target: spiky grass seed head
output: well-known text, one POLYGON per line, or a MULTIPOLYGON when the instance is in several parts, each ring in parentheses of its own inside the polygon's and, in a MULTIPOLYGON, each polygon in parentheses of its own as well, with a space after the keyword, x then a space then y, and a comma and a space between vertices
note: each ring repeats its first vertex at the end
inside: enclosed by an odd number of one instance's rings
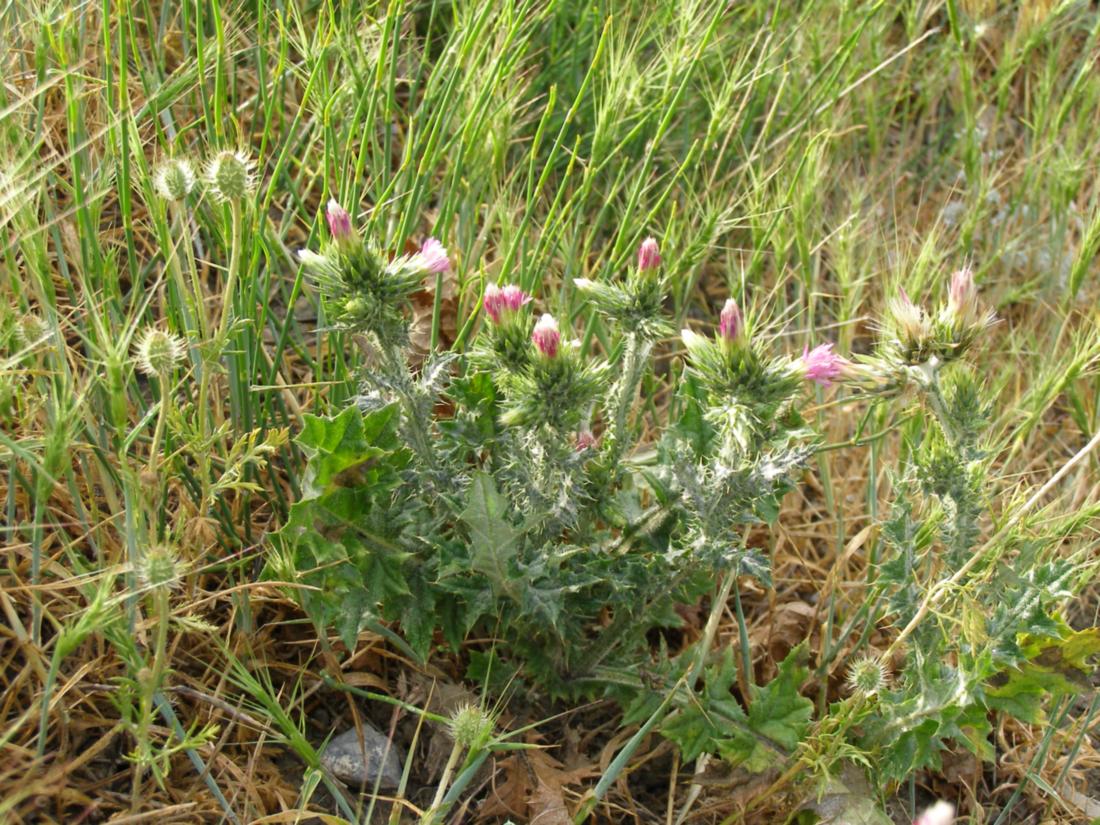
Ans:
POLYGON ((13 330, 16 342, 22 347, 31 347, 49 337, 51 331, 49 325, 45 319, 35 313, 27 313, 20 316, 13 330))
POLYGON ((193 166, 190 161, 184 158, 178 158, 165 161, 158 166, 154 174, 153 180, 155 189, 162 198, 171 201, 183 201, 194 190, 196 183, 196 175, 193 166))
POLYGON ((181 362, 185 354, 185 347, 183 341, 179 336, 154 328, 147 328, 142 334, 135 347, 134 356, 139 372, 151 377, 169 375, 181 362))
POLYGON ((155 544, 146 548, 142 557, 138 563, 136 572, 138 584, 143 590, 174 589, 178 587, 183 568, 176 551, 173 547, 167 544, 155 544))
POLYGON ((864 696, 874 695, 886 688, 888 681, 888 675, 885 664, 877 657, 872 655, 863 657, 852 663, 848 672, 847 685, 853 693, 864 696))
POLYGON ((242 151, 223 150, 208 162, 205 171, 205 181, 213 197, 220 202, 238 201, 247 198, 255 188, 254 170, 255 162, 242 151))
POLYGON ((455 710, 449 721, 450 732, 455 742, 467 748, 483 747, 492 734, 494 726, 492 717, 476 705, 466 704, 455 710))

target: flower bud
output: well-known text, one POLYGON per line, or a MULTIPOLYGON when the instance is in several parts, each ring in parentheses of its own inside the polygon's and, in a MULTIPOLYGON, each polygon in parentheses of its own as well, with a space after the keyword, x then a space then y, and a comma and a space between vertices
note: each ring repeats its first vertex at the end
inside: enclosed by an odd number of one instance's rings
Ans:
POLYGON ((913 825, 952 825, 955 817, 955 808, 951 803, 941 800, 928 808, 914 821, 913 825))
POLYGON ((139 371, 151 377, 157 376, 162 377, 169 375, 182 360, 185 354, 185 348, 182 339, 175 335, 155 328, 147 328, 136 344, 134 357, 139 371))
POLYGON ((353 239, 353 232, 350 213, 346 210, 334 199, 330 199, 326 207, 325 217, 332 237, 337 243, 342 245, 353 239))
POLYGON ((805 348, 801 360, 801 365, 805 378, 816 382, 823 387, 829 387, 834 380, 845 375, 853 367, 848 360, 833 352, 833 343, 819 345, 812 350, 805 348))
POLYGON ((978 293, 972 271, 967 268, 954 272, 950 280, 948 301, 945 311, 946 318, 955 326, 959 328, 969 328, 982 324, 982 315, 978 300, 978 293))
POLYGON ((196 183, 196 176, 192 165, 188 159, 179 158, 168 160, 160 164, 154 174, 153 182, 156 190, 160 196, 169 201, 183 201, 193 190, 196 183))
POLYGON ((226 202, 242 200, 249 196, 255 187, 253 172, 254 163, 244 152, 225 150, 216 155, 208 164, 205 171, 206 183, 215 199, 221 202, 226 202))
POLYGON ((577 433, 575 440, 575 448, 578 453, 583 451, 596 448, 598 440, 594 434, 590 430, 586 429, 577 433))
POLYGON ((543 314, 532 331, 531 340, 542 355, 551 359, 557 356, 561 338, 557 321, 550 314, 543 314))
POLYGON ((720 321, 718 330, 720 341, 732 343, 739 339, 743 329, 743 317, 736 302, 731 297, 725 303, 720 315, 720 321))
POLYGON ((417 256, 418 263, 422 269, 429 273, 440 273, 448 271, 451 266, 446 249, 435 237, 429 237, 424 242, 417 256))
POLYGON ((647 237, 641 244, 638 250, 637 258, 639 270, 644 271, 652 270, 656 268, 660 265, 661 261, 658 244, 656 240, 651 237, 647 237))

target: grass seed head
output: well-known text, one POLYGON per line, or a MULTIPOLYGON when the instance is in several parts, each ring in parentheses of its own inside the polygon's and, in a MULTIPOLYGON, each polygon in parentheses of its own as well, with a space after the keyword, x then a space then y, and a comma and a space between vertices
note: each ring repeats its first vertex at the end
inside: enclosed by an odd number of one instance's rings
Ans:
POLYGON ((154 328, 147 328, 137 342, 134 355, 138 370, 149 377, 169 375, 181 362, 185 354, 185 347, 182 339, 174 334, 154 328))
POLYGON ((154 174, 153 182, 156 190, 160 196, 169 201, 183 201, 194 190, 196 183, 196 177, 194 168, 190 161, 184 158, 177 158, 168 160, 160 164, 154 174))
POLYGON ((494 726, 494 721, 492 717, 476 705, 466 704, 457 709, 451 716, 449 724, 451 734, 456 743, 468 748, 480 747, 484 745, 492 734, 494 726))
POLYGON ((888 685, 888 675, 885 664, 877 656, 869 655, 856 660, 850 667, 847 679, 847 685, 853 693, 864 696, 870 696, 879 693, 888 685))
POLYGON ((241 151, 224 150, 218 153, 207 165, 205 172, 205 180, 213 197, 220 202, 240 201, 248 197, 255 189, 254 161, 241 151))
POLYGON ((160 543, 146 548, 145 553, 138 563, 136 572, 138 583, 143 590, 176 589, 179 585, 179 581, 182 574, 182 567, 175 549, 169 545, 160 543))

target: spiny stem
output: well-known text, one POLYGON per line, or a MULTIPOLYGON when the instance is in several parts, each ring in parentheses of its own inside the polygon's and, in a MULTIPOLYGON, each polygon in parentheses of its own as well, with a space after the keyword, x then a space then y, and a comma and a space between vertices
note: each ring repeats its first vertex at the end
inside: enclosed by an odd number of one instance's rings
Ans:
POLYGON ((915 630, 932 609, 984 559, 987 551, 994 548, 1004 540, 1030 510, 1067 474, 1090 454, 1100 443, 1100 430, 1074 456, 1020 507, 1016 509, 1004 526, 977 551, 973 555, 950 579, 941 582, 930 590, 913 617, 894 640, 881 658, 887 662, 897 649, 915 630))

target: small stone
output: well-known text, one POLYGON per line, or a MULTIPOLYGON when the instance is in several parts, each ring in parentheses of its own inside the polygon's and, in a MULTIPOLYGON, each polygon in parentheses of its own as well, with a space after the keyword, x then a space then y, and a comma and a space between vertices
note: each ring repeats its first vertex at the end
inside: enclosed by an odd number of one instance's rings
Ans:
POLYGON ((387 737, 364 721, 361 728, 362 738, 360 742, 360 731, 353 727, 330 740, 320 756, 322 765, 336 777, 350 786, 372 789, 377 781, 379 789, 390 790, 396 789, 400 782, 404 757, 397 744, 389 741, 387 737))

